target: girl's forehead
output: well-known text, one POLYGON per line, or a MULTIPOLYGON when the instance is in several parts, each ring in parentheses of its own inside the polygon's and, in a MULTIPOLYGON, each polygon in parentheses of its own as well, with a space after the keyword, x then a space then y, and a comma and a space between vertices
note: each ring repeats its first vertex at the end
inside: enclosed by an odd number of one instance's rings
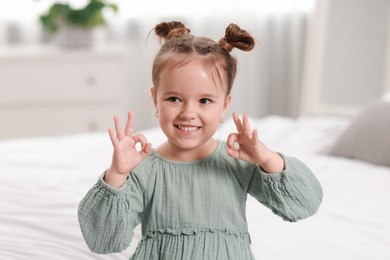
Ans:
POLYGON ((206 63, 201 60, 197 59, 193 60, 188 59, 182 62, 171 64, 171 66, 167 66, 163 71, 162 69, 160 76, 159 85, 166 81, 173 82, 181 82, 181 84, 192 85, 196 86, 200 81, 211 88, 210 90, 222 90, 227 93, 227 87, 223 75, 220 75, 223 73, 220 68, 214 64, 210 64, 206 63))

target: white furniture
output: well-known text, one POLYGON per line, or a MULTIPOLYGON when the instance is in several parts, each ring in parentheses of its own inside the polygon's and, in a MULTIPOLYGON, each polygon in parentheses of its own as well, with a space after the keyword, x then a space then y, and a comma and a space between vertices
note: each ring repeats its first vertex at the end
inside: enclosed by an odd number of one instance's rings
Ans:
MULTIPOLYGON (((143 74, 136 70, 144 66, 133 66, 132 60, 142 61, 139 57, 139 49, 121 46, 108 46, 85 49, 62 50, 52 46, 42 46, 38 47, 8 47, 0 49, 0 119, 1 125, 0 138, 7 138, 57 135, 104 130, 112 126, 112 116, 116 114, 124 118, 129 108, 141 112, 147 104, 147 89, 138 85, 143 74), (137 92, 137 96, 131 94, 137 92)), ((137 120, 136 128, 147 127, 147 121, 137 120)))

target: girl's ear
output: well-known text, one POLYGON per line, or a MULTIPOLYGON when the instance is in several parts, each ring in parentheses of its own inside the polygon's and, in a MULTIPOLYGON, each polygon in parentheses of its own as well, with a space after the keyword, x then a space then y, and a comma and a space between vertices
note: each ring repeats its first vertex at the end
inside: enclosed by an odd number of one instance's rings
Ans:
POLYGON ((157 106, 157 100, 156 91, 156 87, 154 86, 149 90, 151 91, 151 95, 153 100, 154 105, 157 106))
POLYGON ((231 95, 228 95, 225 99, 224 105, 221 117, 224 118, 227 111, 229 107, 231 99, 231 95))
POLYGON ((226 112, 229 107, 231 99, 231 95, 228 95, 225 100, 223 112, 226 113, 226 112))

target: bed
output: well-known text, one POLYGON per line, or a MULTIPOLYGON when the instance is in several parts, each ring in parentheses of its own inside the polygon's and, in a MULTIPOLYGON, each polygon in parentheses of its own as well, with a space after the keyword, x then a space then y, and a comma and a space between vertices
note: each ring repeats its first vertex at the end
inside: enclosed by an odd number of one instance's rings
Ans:
MULTIPOLYGON (((283 259, 351 259, 356 260, 377 259, 390 259, 390 166, 375 163, 357 158, 334 155, 334 147, 356 122, 357 118, 333 116, 302 116, 295 119, 278 116, 267 116, 260 118, 250 118, 253 127, 258 129, 262 139, 270 148, 301 159, 311 168, 322 184, 324 191, 324 200, 317 214, 310 218, 294 223, 285 222, 249 196, 247 203, 247 216, 253 251, 256 259, 278 260, 283 259)), ((109 166, 112 149, 107 133, 99 132, 51 137, 0 140, 0 259, 129 259, 140 238, 140 228, 137 227, 132 243, 127 250, 119 254, 97 255, 89 251, 82 237, 77 220, 77 211, 78 203, 91 186, 95 183, 102 171, 109 166)), ((141 131, 156 146, 165 139, 158 128, 152 128, 141 131)), ((219 139, 225 139, 234 128, 233 120, 227 119, 214 136, 219 139)), ((388 118, 389 112, 382 115, 388 118)))

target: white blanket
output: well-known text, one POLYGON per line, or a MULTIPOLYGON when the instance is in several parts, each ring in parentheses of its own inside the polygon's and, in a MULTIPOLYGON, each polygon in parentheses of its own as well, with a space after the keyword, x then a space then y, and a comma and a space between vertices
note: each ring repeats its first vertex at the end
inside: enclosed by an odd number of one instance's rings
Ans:
MULTIPOLYGON (((252 125, 259 130, 260 137, 270 148, 301 159, 311 168, 319 179, 324 189, 324 200, 317 214, 311 218, 295 223, 285 222, 249 196, 247 207, 247 216, 252 242, 252 246, 256 259, 278 260, 283 259, 349 259, 353 260, 380 259, 390 259, 390 169, 359 161, 328 156, 325 152, 349 122, 343 119, 327 117, 316 118, 306 117, 295 119, 272 116, 260 119, 251 118, 252 125)), ((140 237, 140 228, 137 228, 131 246, 121 254, 97 255, 90 253, 83 240, 77 221, 77 208, 79 202, 98 177, 110 164, 112 149, 107 132, 57 137, 10 140, 0 141, 0 259, 129 259, 140 237)), ((162 133, 156 128, 142 131, 155 147, 164 140, 162 133)), ((226 139, 229 132, 235 131, 233 121, 227 120, 215 136, 220 139, 226 139)))

